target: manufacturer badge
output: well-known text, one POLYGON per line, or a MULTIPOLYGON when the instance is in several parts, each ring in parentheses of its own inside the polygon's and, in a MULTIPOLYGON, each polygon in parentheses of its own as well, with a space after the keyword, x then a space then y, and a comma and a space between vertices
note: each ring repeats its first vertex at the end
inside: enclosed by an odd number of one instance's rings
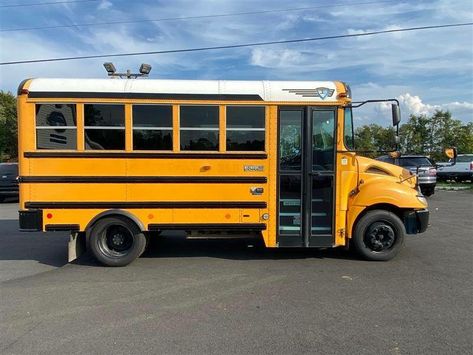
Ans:
POLYGON ((262 171, 264 170, 264 166, 260 165, 244 165, 244 171, 262 171))

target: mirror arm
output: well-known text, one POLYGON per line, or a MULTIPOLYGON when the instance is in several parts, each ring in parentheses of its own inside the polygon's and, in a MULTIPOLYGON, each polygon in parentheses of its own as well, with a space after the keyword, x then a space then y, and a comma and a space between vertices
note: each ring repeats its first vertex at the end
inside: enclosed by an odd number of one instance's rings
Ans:
POLYGON ((389 99, 381 99, 369 100, 357 102, 353 102, 349 105, 348 105, 344 107, 356 108, 360 107, 368 103, 385 102, 395 102, 399 107, 399 102, 397 99, 393 98, 389 99))

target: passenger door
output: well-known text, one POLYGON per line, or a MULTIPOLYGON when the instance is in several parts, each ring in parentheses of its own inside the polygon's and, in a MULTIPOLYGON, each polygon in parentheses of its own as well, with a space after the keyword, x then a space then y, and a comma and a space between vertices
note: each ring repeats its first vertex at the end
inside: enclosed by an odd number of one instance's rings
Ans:
POLYGON ((278 217, 278 246, 315 246, 320 247, 333 246, 335 157, 335 147, 336 107, 282 107, 279 111, 279 133, 278 172, 279 176, 278 217))

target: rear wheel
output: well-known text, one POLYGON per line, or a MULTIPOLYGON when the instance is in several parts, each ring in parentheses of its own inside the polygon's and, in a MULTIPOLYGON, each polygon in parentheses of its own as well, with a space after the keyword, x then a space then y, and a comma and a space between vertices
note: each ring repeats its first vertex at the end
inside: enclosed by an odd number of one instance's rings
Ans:
POLYGON ((96 222, 91 229, 89 236, 89 246, 97 260, 103 264, 109 266, 123 266, 127 265, 136 259, 144 252, 146 245, 146 238, 137 225, 132 221, 125 217, 116 216, 114 217, 106 217, 96 222))
POLYGON ((368 260, 379 261, 386 261, 391 259, 398 254, 403 244, 405 232, 404 225, 397 215, 391 212, 383 210, 374 210, 366 213, 358 222, 355 228, 353 238, 353 245, 356 251, 364 258, 368 260))

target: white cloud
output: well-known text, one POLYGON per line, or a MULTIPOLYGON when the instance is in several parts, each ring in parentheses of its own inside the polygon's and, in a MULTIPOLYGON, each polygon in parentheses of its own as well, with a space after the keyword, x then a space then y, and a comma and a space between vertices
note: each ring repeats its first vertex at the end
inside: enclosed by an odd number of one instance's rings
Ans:
POLYGON ((102 0, 98 6, 98 10, 106 10, 110 9, 113 5, 110 1, 106 0, 102 0))
POLYGON ((441 105, 432 105, 423 103, 421 98, 419 96, 413 95, 409 93, 398 95, 397 99, 399 100, 401 106, 408 114, 419 115, 430 115, 436 111, 434 110, 441 109, 441 105))

